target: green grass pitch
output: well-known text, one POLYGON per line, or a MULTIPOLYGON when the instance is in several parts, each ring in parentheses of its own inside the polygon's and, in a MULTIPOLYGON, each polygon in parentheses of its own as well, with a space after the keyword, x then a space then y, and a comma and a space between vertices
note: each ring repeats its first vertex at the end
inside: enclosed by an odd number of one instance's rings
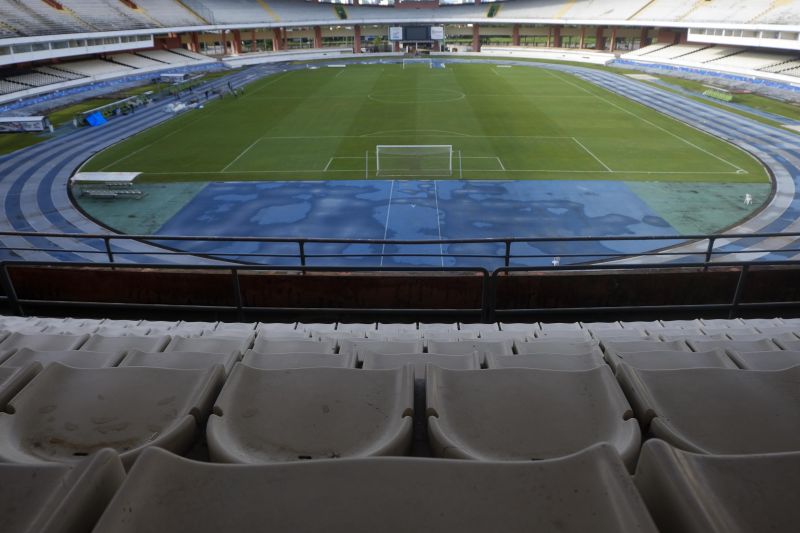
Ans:
POLYGON ((767 173, 757 160, 735 147, 652 110, 565 73, 526 67, 505 68, 486 64, 448 64, 443 70, 422 64, 350 65, 345 68, 324 67, 280 73, 247 86, 244 97, 226 99, 187 113, 98 154, 84 166, 83 171, 140 171, 145 181, 302 180, 407 178, 464 179, 547 179, 767 183, 767 173), (375 145, 453 145, 453 172, 430 169, 423 165, 387 175, 376 171, 375 145))

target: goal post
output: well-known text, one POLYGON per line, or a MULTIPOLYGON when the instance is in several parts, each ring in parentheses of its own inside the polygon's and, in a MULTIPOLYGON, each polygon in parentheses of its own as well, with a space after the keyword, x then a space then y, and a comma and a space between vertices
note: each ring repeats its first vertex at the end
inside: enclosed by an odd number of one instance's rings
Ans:
POLYGON ((376 145, 376 176, 451 176, 453 171, 453 150, 452 145, 376 145))
POLYGON ((433 59, 429 57, 425 58, 415 57, 417 58, 402 58, 402 69, 405 70, 407 65, 416 64, 423 64, 432 69, 433 67, 433 59))

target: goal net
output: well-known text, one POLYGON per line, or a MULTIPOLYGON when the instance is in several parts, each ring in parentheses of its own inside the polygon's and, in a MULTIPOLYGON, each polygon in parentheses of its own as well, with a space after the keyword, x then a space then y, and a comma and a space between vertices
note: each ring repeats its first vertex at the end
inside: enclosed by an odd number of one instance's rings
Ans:
POLYGON ((447 176, 452 175, 453 165, 452 166, 453 152, 452 145, 376 145, 376 175, 381 176, 447 176))
POLYGON ((422 58, 416 57, 418 58, 404 58, 402 61, 402 68, 405 69, 409 66, 415 64, 420 64, 428 67, 429 68, 433 68, 433 61, 431 57, 426 58, 422 58))

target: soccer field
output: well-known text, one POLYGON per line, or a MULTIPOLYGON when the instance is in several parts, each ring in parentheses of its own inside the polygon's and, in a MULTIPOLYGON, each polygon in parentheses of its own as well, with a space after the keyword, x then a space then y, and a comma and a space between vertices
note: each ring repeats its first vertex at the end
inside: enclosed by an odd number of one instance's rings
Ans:
POLYGON ((248 86, 245 95, 237 99, 229 97, 185 114, 98 154, 85 165, 84 171, 141 171, 145 181, 335 180, 340 179, 532 179, 669 181, 767 183, 767 173, 757 160, 732 145, 570 75, 546 69, 475 64, 447 64, 445 68, 430 68, 426 63, 413 64, 349 65, 345 68, 320 67, 279 73, 248 86), (377 145, 452 145, 452 170, 423 165, 393 166, 391 172, 377 171, 376 150, 377 145))

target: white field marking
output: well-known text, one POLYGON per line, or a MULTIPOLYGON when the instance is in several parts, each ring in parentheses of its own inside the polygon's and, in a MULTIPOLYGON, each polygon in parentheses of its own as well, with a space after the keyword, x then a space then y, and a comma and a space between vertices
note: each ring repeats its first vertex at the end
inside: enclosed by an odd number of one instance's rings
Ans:
POLYGON ((498 64, 494 66, 497 68, 512 68, 512 65, 504 65, 498 64))
MULTIPOLYGON (((469 172, 549 173, 619 174, 620 175, 633 174, 656 175, 737 175, 737 172, 710 172, 706 171, 698 172, 678 171, 674 172, 666 171, 614 171, 610 172, 595 170, 536 169, 512 169, 500 170, 464 169, 464 171, 469 172)), ((321 171, 318 169, 288 170, 253 170, 231 171, 199 171, 193 172, 177 171, 143 172, 142 175, 214 175, 229 174, 233 175, 248 174, 293 173, 316 173, 321 171)), ((396 177, 400 176, 419 177, 441 177, 441 174, 389 174, 381 173, 375 177, 384 176, 396 177)), ((327 173, 338 172, 360 172, 360 168, 353 170, 328 170, 327 173)))
POLYGON ((444 267, 443 249, 441 228, 440 213, 438 201, 438 193, 437 182, 438 181, 434 180, 434 193, 436 212, 438 233, 439 241, 441 264, 442 267, 444 267))
POLYGON ((506 169, 501 160, 499 157, 494 158, 496 159, 500 166, 503 171, 507 170, 506 169))
POLYGON ((673 137, 698 150, 740 171, 746 172, 745 170, 731 162, 683 138, 679 135, 674 133, 631 111, 610 101, 604 97, 600 96, 573 82, 555 74, 546 69, 544 69, 549 75, 583 91, 608 104, 664 132, 673 137))
POLYGON ((383 130, 378 132, 367 133, 356 136, 347 136, 350 137, 385 137, 397 135, 401 135, 405 133, 411 133, 422 136, 450 136, 454 135, 456 136, 471 137, 471 135, 463 133, 455 132, 444 130, 383 130), (431 132, 433 133, 426 133, 431 132))
POLYGON ((334 78, 338 78, 341 74, 345 72, 345 69, 341 69, 334 77, 334 78))
POLYGON ((323 172, 327 172, 331 164, 334 159, 332 156, 328 161, 323 170, 323 172))
POLYGON ((255 90, 246 92, 243 98, 246 98, 253 95, 257 93, 267 86, 268 86, 282 79, 290 74, 290 72, 286 72, 277 76, 273 79, 263 84, 262 86, 255 90))
POLYGON ((597 156, 575 137, 572 137, 573 141, 577 144, 592 157, 599 163, 609 172, 613 172, 613 170, 607 165, 597 156))
MULTIPOLYGON (((390 194, 387 209, 387 213, 385 225, 385 229, 383 239, 385 241, 387 237, 388 233, 388 226, 390 214, 391 206, 393 195, 393 190, 395 183, 393 179, 391 183, 390 194)), ((384 243, 382 246, 380 265, 382 268, 384 258, 385 248, 386 244, 384 243)))
POLYGON ((243 151, 232 161, 225 166, 221 171, 223 173, 247 153, 257 144, 264 138, 260 137, 254 141, 254 142, 243 151))
MULTIPOLYGON (((498 163, 501 170, 505 171, 506 169, 502 162, 500 158, 496 156, 463 156, 462 159, 485 159, 496 160, 498 163)), ((474 170, 477 171, 479 170, 474 170)))
MULTIPOLYGON (((427 133, 421 133, 417 130, 397 130, 396 132, 388 131, 357 135, 327 135, 305 136, 262 136, 261 139, 268 140, 272 139, 281 140, 297 140, 359 138, 368 138, 373 137, 380 138, 397 136, 406 133, 415 133, 420 137, 440 137, 455 136, 478 139, 505 138, 540 139, 571 140, 571 136, 549 136, 527 135, 473 135, 455 132, 427 133)), ((436 130, 420 130, 423 131, 438 131, 436 130)))
POLYGON ((345 64, 330 64, 326 66, 329 68, 339 68, 343 69, 347 67, 347 65, 345 64))

